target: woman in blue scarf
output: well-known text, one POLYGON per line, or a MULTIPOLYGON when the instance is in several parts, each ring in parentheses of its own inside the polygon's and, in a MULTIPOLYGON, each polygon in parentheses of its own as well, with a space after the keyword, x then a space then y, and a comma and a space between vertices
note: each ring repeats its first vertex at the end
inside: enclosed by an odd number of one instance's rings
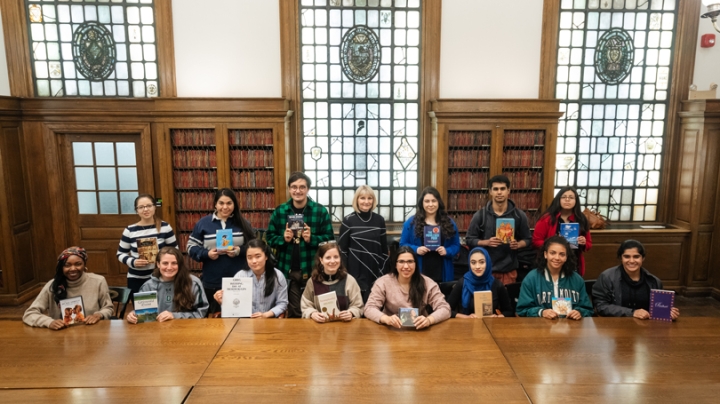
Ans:
POLYGON ((513 316, 508 293, 503 284, 492 276, 492 264, 488 253, 483 247, 476 247, 469 253, 469 271, 457 282, 447 300, 452 310, 452 317, 459 318, 478 318, 483 316, 482 313, 475 315, 474 292, 481 291, 490 291, 492 296, 492 317, 498 317, 513 316))

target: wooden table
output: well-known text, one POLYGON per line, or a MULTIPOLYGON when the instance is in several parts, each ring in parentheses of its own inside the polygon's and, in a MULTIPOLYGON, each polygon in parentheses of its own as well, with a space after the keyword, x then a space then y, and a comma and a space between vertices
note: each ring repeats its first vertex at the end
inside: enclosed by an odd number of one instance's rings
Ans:
POLYGON ((484 321, 533 403, 563 402, 568 399, 575 402, 717 402, 720 392, 720 318, 685 317, 674 323, 635 320, 631 318, 586 318, 580 321, 533 319, 485 319, 484 321))
POLYGON ((189 396, 187 403, 218 402, 237 402, 240 397, 248 402, 263 403, 292 402, 391 402, 424 403, 465 402, 470 398, 511 403, 528 401, 519 383, 482 321, 448 321, 422 331, 392 329, 363 319, 345 323, 318 324, 308 320, 261 321, 240 319, 220 351, 189 396))

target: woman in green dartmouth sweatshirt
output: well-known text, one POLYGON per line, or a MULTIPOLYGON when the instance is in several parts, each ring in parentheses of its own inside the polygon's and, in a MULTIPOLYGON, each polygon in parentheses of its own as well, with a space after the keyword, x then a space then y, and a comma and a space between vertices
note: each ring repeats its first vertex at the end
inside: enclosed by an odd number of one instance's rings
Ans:
POLYGON ((538 268, 530 272, 523 281, 516 310, 518 315, 522 317, 543 317, 549 319, 556 319, 562 316, 575 320, 593 315, 593 309, 586 291, 584 281, 575 271, 576 266, 575 255, 571 253, 570 246, 564 238, 559 236, 553 236, 545 241, 541 256, 538 257, 538 268), (553 310, 553 298, 560 298, 559 304, 553 310))

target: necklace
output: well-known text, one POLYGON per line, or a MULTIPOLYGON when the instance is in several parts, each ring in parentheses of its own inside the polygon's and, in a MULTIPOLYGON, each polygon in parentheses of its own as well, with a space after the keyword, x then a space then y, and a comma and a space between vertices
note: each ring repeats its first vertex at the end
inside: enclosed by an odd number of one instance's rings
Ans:
POLYGON ((372 211, 368 212, 370 213, 369 218, 367 220, 363 220, 360 211, 357 215, 358 217, 362 222, 367 223, 371 220, 373 213, 372 211))

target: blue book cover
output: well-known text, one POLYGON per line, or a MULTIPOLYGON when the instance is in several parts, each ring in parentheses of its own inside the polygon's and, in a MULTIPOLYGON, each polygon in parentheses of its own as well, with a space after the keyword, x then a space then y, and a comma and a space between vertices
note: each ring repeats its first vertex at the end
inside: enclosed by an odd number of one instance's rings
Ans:
POLYGON ((496 237, 500 239, 503 244, 510 244, 514 240, 515 220, 511 218, 497 218, 496 221, 496 237))
POLYGON ((137 316, 137 322, 140 323, 156 321, 158 313, 157 291, 152 291, 148 292, 134 293, 134 303, 135 313, 137 316))
POLYGON ((433 251, 437 250, 437 248, 441 246, 441 232, 439 226, 429 225, 424 226, 424 246, 428 248, 429 250, 433 251))
POLYGON ((218 251, 227 251, 233 249, 233 238, 232 229, 223 229, 216 231, 216 247, 218 251))
POLYGON ((580 225, 577 223, 560 223, 560 235, 566 239, 572 248, 578 249, 578 238, 580 234, 580 225))
POLYGON ((650 318, 654 320, 667 321, 672 321, 671 314, 671 310, 674 304, 674 291, 654 289, 651 289, 650 296, 650 318))

